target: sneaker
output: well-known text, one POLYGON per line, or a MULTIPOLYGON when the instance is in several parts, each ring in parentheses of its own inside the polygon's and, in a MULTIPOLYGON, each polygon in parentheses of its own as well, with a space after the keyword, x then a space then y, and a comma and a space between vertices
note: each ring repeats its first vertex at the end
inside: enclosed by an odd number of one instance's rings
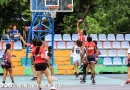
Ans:
POLYGON ((56 77, 52 77, 52 80, 55 81, 58 79, 56 77))
POLYGON ((76 78, 74 79, 78 79, 78 76, 80 75, 76 74, 76 78))
POLYGON ((39 90, 42 90, 42 88, 39 88, 39 90))
POLYGON ((84 83, 86 82, 86 80, 82 80, 79 82, 84 83))
POLYGON ((56 90, 57 88, 53 86, 50 86, 50 89, 52 90, 56 90))
POLYGON ((30 80, 37 80, 37 77, 34 77, 30 80))
POLYGON ((8 84, 4 83, 2 84, 2 88, 8 88, 8 84))
POLYGON ((96 83, 94 79, 92 80, 92 84, 95 84, 96 83))

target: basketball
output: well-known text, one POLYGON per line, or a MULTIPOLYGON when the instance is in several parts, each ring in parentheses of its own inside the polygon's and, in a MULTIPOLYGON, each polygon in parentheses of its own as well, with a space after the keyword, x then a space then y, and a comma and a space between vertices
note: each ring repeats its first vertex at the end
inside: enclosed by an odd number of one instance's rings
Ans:
POLYGON ((68 8, 71 9, 72 9, 72 4, 68 4, 68 8))

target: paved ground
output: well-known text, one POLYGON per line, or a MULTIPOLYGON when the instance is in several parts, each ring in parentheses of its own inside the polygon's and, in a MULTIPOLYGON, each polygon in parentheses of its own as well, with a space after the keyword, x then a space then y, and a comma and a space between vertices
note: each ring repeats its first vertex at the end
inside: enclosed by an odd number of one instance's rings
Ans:
MULTIPOLYGON (((56 89, 59 90, 85 90, 83 89, 90 90, 117 90, 115 89, 122 90, 130 90, 130 85, 124 85, 125 81, 126 81, 127 75, 125 74, 109 74, 105 75, 97 75, 96 78, 96 84, 94 85, 91 84, 90 75, 88 75, 87 80, 87 82, 81 84, 79 79, 77 80, 75 80, 75 76, 73 75, 57 75, 58 81, 54 81, 53 83, 60 88, 56 89)), ((17 89, 22 90, 38 90, 36 86, 35 87, 28 88, 26 88, 25 87, 26 86, 28 85, 28 87, 30 86, 29 85, 35 85, 36 85, 36 81, 33 81, 29 80, 33 77, 29 76, 15 76, 15 84, 19 85, 21 86, 15 86, 14 88, 8 87, 10 88, 1 88, 0 86, 0 90, 19 90, 17 89), (19 87, 23 87, 25 88, 22 88, 17 88, 19 87), (25 85, 25 86, 22 86, 24 85, 25 85)), ((49 88, 47 86, 48 83, 46 78, 43 78, 42 82, 43 86, 43 90, 49 90, 49 88)), ((12 82, 10 80, 8 76, 7 78, 7 82, 6 83, 8 84, 12 82)), ((2 76, 0 76, 0 80, 2 83, 2 76)))

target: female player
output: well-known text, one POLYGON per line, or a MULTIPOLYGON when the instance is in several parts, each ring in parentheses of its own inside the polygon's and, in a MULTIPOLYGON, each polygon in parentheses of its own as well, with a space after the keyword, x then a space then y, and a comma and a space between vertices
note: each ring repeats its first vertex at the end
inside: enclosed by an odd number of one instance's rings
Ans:
MULTIPOLYGON (((86 82, 85 78, 86 80, 86 73, 88 73, 89 70, 91 70, 90 64, 88 68, 87 67, 87 66, 89 63, 85 61, 84 63, 83 70, 83 80, 81 77, 81 82, 86 82), (86 71, 87 71, 88 72, 86 72, 86 71)), ((97 41, 93 41, 95 44, 95 49, 94 53, 96 54, 94 54, 95 60, 95 65, 98 61, 98 57, 100 54, 100 52, 97 46, 97 41)), ((92 75, 91 78, 92 80, 92 75)), ((94 76, 95 76, 95 75, 94 74, 94 76)))
POLYGON ((83 50, 84 48, 84 53, 81 54, 81 65, 80 69, 81 67, 83 71, 83 75, 85 75, 86 71, 87 64, 85 63, 85 59, 84 59, 86 51, 85 48, 84 46, 85 44, 86 39, 85 41, 86 30, 81 31, 79 27, 80 23, 84 21, 81 19, 80 19, 77 24, 77 28, 78 36, 78 40, 82 41, 83 45, 82 43, 83 46, 81 47, 84 47, 83 50))
POLYGON ((48 70, 48 64, 46 63, 48 60, 46 57, 46 55, 44 49, 40 46, 42 46, 42 42, 43 41, 39 40, 37 42, 37 47, 32 51, 34 56, 35 53, 35 60, 34 64, 35 62, 35 67, 37 74, 37 81, 39 89, 40 90, 41 90, 41 85, 40 87, 41 83, 42 75, 44 72, 46 76, 50 85, 51 85, 51 89, 54 90, 52 89, 56 89, 56 88, 52 86, 52 80, 48 70))
POLYGON ((10 52, 11 46, 11 44, 9 43, 6 44, 6 49, 4 53, 2 58, 2 62, 1 67, 2 67, 4 71, 3 80, 3 84, 5 84, 6 77, 8 73, 9 72, 11 80, 12 80, 12 83, 14 83, 13 70, 12 72, 13 65, 11 59, 12 56, 15 57, 17 56, 13 55, 11 55, 11 50, 10 52))
POLYGON ((76 47, 75 45, 72 49, 73 57, 74 68, 76 72, 76 77, 77 79, 79 74, 78 67, 79 65, 81 61, 80 62, 82 53, 84 53, 83 49, 82 48, 82 42, 79 40, 76 41, 76 47))
POLYGON ((126 81, 126 84, 129 84, 130 83, 130 48, 128 49, 128 56, 127 59, 126 59, 125 64, 127 64, 128 67, 128 80, 126 81), (128 64, 127 63, 128 63, 128 64))
MULTIPOLYGON (((96 48, 95 44, 92 40, 92 38, 88 36, 87 38, 86 49, 87 50, 86 54, 88 65, 86 71, 87 74, 90 67, 91 71, 92 77, 92 82, 94 85, 95 81, 95 78, 94 80, 95 76, 95 62, 96 64, 95 58, 95 54, 96 48)), ((83 79, 84 79, 84 78, 83 77, 83 79)))
MULTIPOLYGON (((36 46, 37 39, 35 37, 31 42, 31 44, 26 43, 21 35, 20 38, 26 46, 28 46, 32 48, 32 50, 37 47, 36 46)), ((30 80, 37 80, 36 69, 35 71, 34 63, 35 59, 34 55, 31 56, 32 64, 32 69, 33 75, 34 77, 30 80)))
POLYGON ((84 21, 81 19, 80 19, 77 24, 77 28, 78 36, 78 40, 82 41, 84 46, 85 42, 85 38, 86 32, 85 30, 81 31, 79 27, 80 23, 84 21))
POLYGON ((48 51, 46 51, 46 55, 48 56, 48 67, 51 71, 52 76, 52 80, 57 80, 57 79, 54 75, 54 69, 50 62, 52 55, 52 47, 50 45, 48 48, 48 51))

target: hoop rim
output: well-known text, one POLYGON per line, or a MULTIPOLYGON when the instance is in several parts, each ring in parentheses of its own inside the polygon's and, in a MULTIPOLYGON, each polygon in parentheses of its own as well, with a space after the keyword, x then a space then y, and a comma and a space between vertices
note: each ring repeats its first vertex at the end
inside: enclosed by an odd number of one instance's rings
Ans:
POLYGON ((60 6, 48 6, 48 9, 51 11, 57 11, 59 7, 60 6))

